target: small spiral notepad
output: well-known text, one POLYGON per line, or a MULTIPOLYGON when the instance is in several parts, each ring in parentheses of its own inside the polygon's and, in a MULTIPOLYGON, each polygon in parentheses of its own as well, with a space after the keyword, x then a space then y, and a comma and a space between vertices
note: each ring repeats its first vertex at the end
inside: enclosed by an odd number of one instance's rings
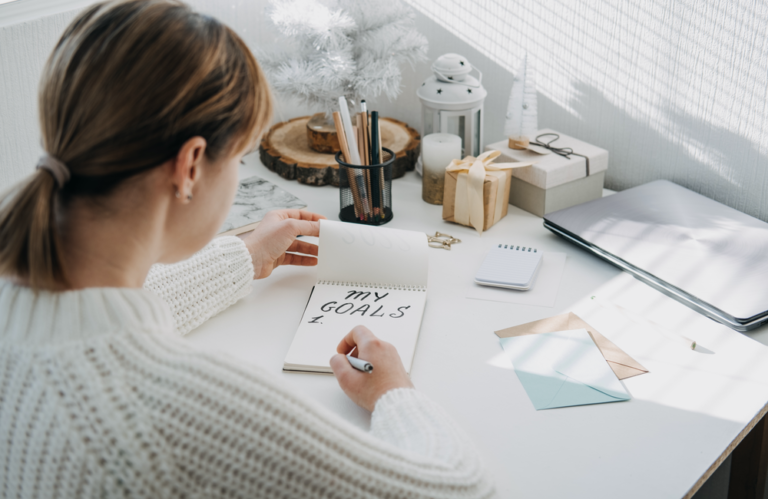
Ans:
POLYGON ((524 246, 505 244, 498 244, 491 249, 477 272, 475 276, 475 282, 482 285, 521 290, 526 290, 530 289, 541 266, 542 254, 537 249, 524 246))

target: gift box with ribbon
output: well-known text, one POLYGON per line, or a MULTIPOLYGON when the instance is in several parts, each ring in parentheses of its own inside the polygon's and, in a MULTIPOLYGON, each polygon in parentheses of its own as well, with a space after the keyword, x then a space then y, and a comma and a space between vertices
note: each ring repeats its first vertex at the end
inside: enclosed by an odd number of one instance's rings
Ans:
POLYGON ((485 151, 497 151, 501 153, 498 161, 529 161, 533 163, 533 167, 513 170, 510 188, 509 203, 542 217, 546 214, 602 197, 605 173, 608 166, 608 151, 596 146, 550 129, 543 129, 538 131, 534 139, 526 149, 520 150, 508 148, 508 139, 486 146, 485 151))
POLYGON ((497 151, 488 151, 477 157, 468 156, 461 160, 453 160, 446 170, 443 204, 443 219, 449 221, 472 227, 481 233, 491 227, 507 214, 511 174, 514 169, 531 166, 531 162, 492 163, 501 153, 497 151))

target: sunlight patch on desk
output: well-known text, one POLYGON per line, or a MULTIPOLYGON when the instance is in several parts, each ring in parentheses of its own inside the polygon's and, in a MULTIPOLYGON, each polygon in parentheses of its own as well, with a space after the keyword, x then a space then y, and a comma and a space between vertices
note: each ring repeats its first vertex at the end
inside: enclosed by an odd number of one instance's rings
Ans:
MULTIPOLYGON (((731 330, 702 316, 623 272, 565 309, 572 311, 648 369, 649 373, 627 379, 623 382, 633 398, 629 404, 641 401, 665 406, 745 425, 762 407, 762 403, 768 396, 768 348, 753 341, 749 337, 731 330), (616 310, 598 305, 590 297, 598 294, 604 299, 625 307, 648 319, 641 323, 616 310), (684 344, 670 339, 669 332, 682 334, 696 340, 705 349, 697 351, 686 348, 684 344), (648 323, 663 325, 668 334, 663 334, 648 323)), ((487 365, 506 370, 513 369, 513 365, 501 350, 500 344, 498 353, 486 361, 487 365)), ((518 378, 505 378, 515 384, 521 383, 518 378)))
POLYGON ((745 424, 744 414, 755 414, 763 407, 758 401, 768 399, 768 349, 745 336, 704 317, 672 299, 636 280, 628 274, 623 273, 592 292, 604 299, 631 310, 670 331, 692 338, 708 350, 704 354, 688 348, 648 325, 639 323, 617 311, 601 307, 587 296, 570 308, 596 329, 649 369, 649 374, 626 380, 626 385, 635 399, 649 401, 745 424))
POLYGON ((513 370, 514 366, 508 356, 502 351, 491 358, 485 363, 497 368, 509 370, 513 370))

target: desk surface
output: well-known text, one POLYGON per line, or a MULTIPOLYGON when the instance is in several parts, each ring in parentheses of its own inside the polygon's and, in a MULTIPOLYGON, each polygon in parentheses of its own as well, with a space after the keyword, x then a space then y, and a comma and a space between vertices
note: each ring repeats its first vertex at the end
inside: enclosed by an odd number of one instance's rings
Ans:
MULTIPOLYGON (((757 341, 768 342, 768 327, 741 335, 699 315, 543 229, 541 219, 510 205, 509 215, 480 237, 474 230, 441 221, 441 207, 422 202, 420 177, 412 172, 393 182, 393 221, 387 226, 424 232, 444 231, 463 240, 450 251, 430 249, 428 299, 411 373, 414 384, 449 411, 475 441, 497 481, 500 497, 681 498, 690 496, 729 453, 733 444, 768 403, 768 349, 757 341), (623 382, 633 398, 628 402, 539 411, 535 411, 492 331, 556 314, 573 310, 651 371, 623 382), (508 242, 568 254, 565 269, 555 307, 538 307, 468 299, 464 297, 474 269, 465 263, 469 258, 486 252, 494 242, 508 242), (703 347, 700 351, 689 351, 654 330, 589 300, 595 294, 689 337, 703 347)), ((316 276, 315 268, 278 268, 270 278, 254 282, 253 293, 191 333, 187 340, 212 351, 221 351, 274 373, 298 390, 354 424, 367 429, 370 415, 347 399, 332 376, 286 373, 280 370, 316 276)), ((307 186, 283 179, 264 168, 253 154, 241 168, 241 177, 258 174, 302 198, 311 210, 337 220, 339 201, 337 188, 307 186)))

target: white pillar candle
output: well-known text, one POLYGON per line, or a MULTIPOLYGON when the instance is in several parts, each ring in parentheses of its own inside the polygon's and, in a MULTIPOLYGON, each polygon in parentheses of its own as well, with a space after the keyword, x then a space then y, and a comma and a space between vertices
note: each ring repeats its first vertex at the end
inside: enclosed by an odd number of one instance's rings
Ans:
POLYGON ((445 170, 453 159, 461 159, 461 138, 456 135, 444 133, 433 133, 423 137, 421 144, 421 150, 423 165, 423 189, 422 196, 424 201, 433 204, 443 204, 443 198, 445 170))

